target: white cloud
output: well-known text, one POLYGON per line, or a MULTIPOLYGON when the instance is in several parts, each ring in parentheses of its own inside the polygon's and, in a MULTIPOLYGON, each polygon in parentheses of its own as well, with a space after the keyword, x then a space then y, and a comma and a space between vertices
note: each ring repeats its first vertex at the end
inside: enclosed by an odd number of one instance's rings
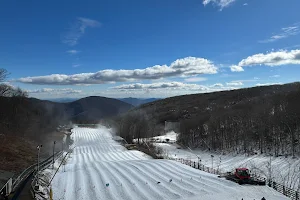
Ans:
POLYGON ((227 86, 243 86, 243 83, 241 82, 237 82, 234 81, 226 83, 227 86))
POLYGON ((300 50, 296 49, 297 50, 293 50, 289 51, 283 50, 276 52, 272 52, 265 54, 257 54, 250 56, 247 58, 242 60, 239 64, 239 66, 247 66, 258 65, 277 66, 291 64, 300 64, 300 50))
POLYGON ((78 17, 75 23, 72 24, 69 30, 63 37, 62 42, 71 46, 75 46, 78 42, 78 41, 84 34, 86 30, 86 28, 91 28, 98 27, 102 24, 101 23, 95 20, 86 18, 78 17))
POLYGON ((270 78, 279 78, 281 76, 279 75, 274 75, 270 76, 270 78))
POLYGON ((238 87, 233 87, 223 86, 223 84, 218 84, 218 83, 208 86, 204 85, 181 83, 183 82, 156 82, 158 83, 142 84, 144 83, 125 84, 110 88, 106 89, 84 90, 77 90, 69 88, 57 89, 49 88, 45 88, 37 90, 30 90, 30 96, 47 99, 51 98, 74 97, 98 96, 102 96, 114 98, 134 97, 141 98, 150 98, 156 97, 161 98, 181 95, 202 93, 206 93, 219 91, 230 90, 238 89, 238 87), (212 87, 214 86, 220 86, 218 87, 212 87))
POLYGON ((78 54, 80 51, 76 50, 70 50, 66 51, 66 52, 72 55, 78 54))
POLYGON ((208 78, 200 77, 192 77, 184 79, 186 82, 197 82, 206 81, 207 79, 208 78))
POLYGON ((124 90, 140 90, 140 89, 144 90, 163 89, 168 89, 193 90, 197 90, 204 91, 208 90, 208 87, 196 84, 188 84, 180 82, 163 82, 161 83, 156 83, 144 84, 140 83, 130 84, 125 84, 111 88, 113 89, 124 90))
POLYGON ((40 93, 57 94, 77 94, 83 92, 80 90, 75 90, 71 88, 61 88, 57 89, 49 88, 44 88, 40 89, 32 90, 27 90, 28 93, 40 93))
POLYGON ((218 83, 208 86, 196 84, 190 84, 179 82, 163 82, 159 83, 153 83, 147 84, 139 83, 129 84, 125 84, 117 86, 110 88, 112 89, 125 92, 140 91, 150 92, 154 91, 157 93, 162 93, 160 94, 166 93, 170 94, 171 93, 180 95, 184 94, 199 93, 206 93, 218 91, 229 90, 237 89, 237 87, 233 87, 223 86, 223 84, 219 83, 218 83))
POLYGON ((253 55, 246 58, 239 62, 238 65, 234 65, 230 67, 232 71, 236 71, 241 70, 239 71, 244 71, 243 67, 248 66, 262 65, 271 66, 271 67, 276 66, 292 64, 300 65, 300 49, 295 49, 297 50, 286 51, 288 50, 281 50, 276 52, 272 52, 264 54, 262 53, 253 55))
POLYGON ((282 31, 278 33, 273 35, 269 38, 258 42, 262 43, 267 43, 276 41, 282 39, 292 36, 297 35, 300 33, 300 23, 296 23, 291 26, 282 28, 281 30, 282 31))
POLYGON ((219 83, 217 83, 210 86, 211 87, 223 87, 223 84, 219 83))
POLYGON ((234 72, 241 72, 245 70, 240 66, 236 65, 231 65, 233 66, 230 66, 231 71, 234 72))
POLYGON ((210 61, 203 58, 187 57, 182 59, 179 59, 170 64, 170 66, 164 65, 157 65, 143 69, 125 70, 121 69, 117 70, 108 69, 99 71, 95 73, 84 73, 71 75, 59 74, 55 74, 43 76, 27 77, 18 79, 19 82, 34 84, 63 85, 90 84, 102 84, 116 82, 123 82, 139 80, 152 80, 164 78, 168 77, 185 76, 192 76, 202 74, 213 74, 217 73, 217 67, 210 61))
POLYGON ((205 6, 211 3, 212 4, 218 6, 220 9, 221 10, 226 7, 227 7, 231 4, 237 0, 203 0, 203 5, 205 6))
POLYGON ((259 83, 255 85, 257 86, 262 86, 275 85, 280 85, 283 83, 278 82, 280 83, 259 83))
POLYGON ((244 3, 243 6, 248 6, 248 3, 244 3))

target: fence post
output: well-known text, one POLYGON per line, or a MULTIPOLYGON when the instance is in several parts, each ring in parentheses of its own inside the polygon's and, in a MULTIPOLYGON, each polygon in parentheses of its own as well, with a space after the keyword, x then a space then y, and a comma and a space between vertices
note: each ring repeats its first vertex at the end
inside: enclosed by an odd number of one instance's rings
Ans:
POLYGON ((299 194, 297 190, 296 193, 296 200, 299 200, 299 194))

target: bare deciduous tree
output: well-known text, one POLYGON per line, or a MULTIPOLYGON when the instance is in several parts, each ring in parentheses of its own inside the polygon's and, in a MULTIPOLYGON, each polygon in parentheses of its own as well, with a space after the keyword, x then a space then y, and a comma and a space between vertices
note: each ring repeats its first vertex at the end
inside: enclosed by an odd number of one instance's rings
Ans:
POLYGON ((11 94, 13 90, 12 86, 5 84, 0 84, 0 96, 4 96, 8 97, 13 95, 11 94))
POLYGON ((5 81, 9 74, 6 69, 0 68, 0 82, 1 82, 5 81))

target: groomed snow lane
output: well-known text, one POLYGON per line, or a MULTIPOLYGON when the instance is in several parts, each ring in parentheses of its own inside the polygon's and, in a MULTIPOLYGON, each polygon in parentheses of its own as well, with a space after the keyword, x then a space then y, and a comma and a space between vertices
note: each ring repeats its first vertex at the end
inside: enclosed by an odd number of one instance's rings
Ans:
POLYGON ((187 199, 220 200, 226 199, 235 200, 261 199, 264 195, 265 199, 280 200, 288 199, 270 188, 262 186, 242 186, 226 180, 218 178, 214 175, 203 172, 177 162, 168 160, 155 160, 141 152, 133 150, 129 151, 125 148, 113 140, 110 131, 104 127, 100 127, 96 129, 84 128, 77 128, 73 129, 72 137, 75 147, 65 167, 65 172, 61 169, 54 178, 52 185, 55 200, 73 200, 77 199, 92 200, 96 200, 100 199, 107 200, 131 200, 187 199))

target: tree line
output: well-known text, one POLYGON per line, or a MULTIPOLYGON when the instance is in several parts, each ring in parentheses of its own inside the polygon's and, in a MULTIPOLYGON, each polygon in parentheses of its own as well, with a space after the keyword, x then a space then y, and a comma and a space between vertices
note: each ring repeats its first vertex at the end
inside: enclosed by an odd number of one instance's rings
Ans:
POLYGON ((37 100, 39 99, 28 98, 28 93, 18 87, 11 86, 11 85, 5 82, 7 80, 9 73, 4 69, 0 69, 0 134, 25 137, 30 138, 36 141, 44 140, 49 134, 53 133, 58 125, 62 123, 67 123, 67 117, 64 111, 64 107, 56 103, 45 101, 37 100))
POLYGON ((142 111, 139 110, 135 111, 131 111, 113 118, 113 119, 108 122, 109 125, 113 126, 116 130, 117 134, 123 138, 129 143, 132 143, 133 139, 137 139, 138 143, 140 143, 140 139, 152 137, 157 135, 157 133, 161 133, 163 130, 163 126, 157 124, 156 120, 151 118, 145 113, 142 111))
POLYGON ((239 104, 226 109, 217 108, 214 112, 208 113, 204 113, 196 118, 181 120, 180 133, 178 141, 183 144, 191 147, 208 149, 216 151, 228 151, 240 153, 271 153, 276 156, 283 155, 290 155, 294 156, 300 153, 300 107, 299 103, 300 97, 300 90, 269 96, 264 96, 247 101, 240 102, 239 104))
POLYGON ((300 83, 294 83, 280 86, 273 86, 250 88, 231 91, 226 91, 207 94, 188 95, 170 98, 141 106, 126 113, 114 118, 113 124, 116 129, 117 133, 128 141, 132 141, 133 138, 144 138, 159 135, 164 133, 164 122, 170 120, 180 122, 180 127, 178 139, 178 143, 188 147, 221 152, 230 152, 254 154, 255 153, 270 153, 275 156, 284 155, 290 155, 295 156, 300 154, 300 83))

